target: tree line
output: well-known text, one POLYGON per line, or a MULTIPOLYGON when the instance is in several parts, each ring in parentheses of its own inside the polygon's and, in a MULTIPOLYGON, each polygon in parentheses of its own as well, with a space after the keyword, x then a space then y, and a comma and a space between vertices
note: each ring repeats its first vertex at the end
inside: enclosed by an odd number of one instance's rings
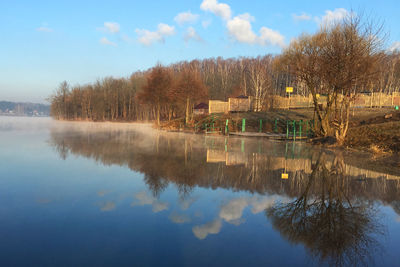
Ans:
POLYGON ((286 96, 286 86, 294 87, 294 93, 305 96, 312 95, 317 118, 316 133, 323 136, 333 135, 342 144, 348 129, 350 103, 354 100, 357 94, 363 92, 374 92, 391 93, 400 91, 400 51, 389 51, 385 49, 385 39, 381 26, 364 20, 360 17, 352 14, 342 20, 330 25, 322 27, 314 34, 303 34, 290 43, 281 54, 260 56, 254 58, 244 57, 224 59, 220 57, 200 60, 183 61, 166 66, 159 64, 145 71, 138 71, 126 78, 105 77, 90 84, 72 86, 63 81, 50 98, 52 116, 58 119, 73 120, 110 121, 157 121, 161 121, 184 117, 186 122, 192 121, 194 105, 212 99, 226 101, 229 97, 241 95, 253 96, 255 100, 254 107, 255 111, 265 110, 268 97, 272 95, 286 96), (327 96, 327 102, 325 106, 318 105, 318 97, 321 93, 327 96))

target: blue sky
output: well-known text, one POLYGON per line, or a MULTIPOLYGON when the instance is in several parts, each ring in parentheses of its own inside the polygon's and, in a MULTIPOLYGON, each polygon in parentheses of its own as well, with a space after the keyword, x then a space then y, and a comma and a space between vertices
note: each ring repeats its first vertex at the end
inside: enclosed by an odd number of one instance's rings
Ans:
POLYGON ((190 60, 195 58, 253 56, 279 52, 294 38, 303 32, 311 33, 317 30, 320 24, 334 20, 351 11, 363 13, 379 21, 383 21, 388 34, 387 47, 400 48, 400 27, 399 10, 397 1, 357 1, 353 0, 335 1, 298 1, 234 0, 126 1, 38 1, 21 1, 15 0, 0 2, 0 100, 44 102, 62 80, 66 80, 72 84, 93 82, 98 78, 107 76, 126 77, 136 70, 144 70, 159 62, 167 64, 182 60, 190 60))

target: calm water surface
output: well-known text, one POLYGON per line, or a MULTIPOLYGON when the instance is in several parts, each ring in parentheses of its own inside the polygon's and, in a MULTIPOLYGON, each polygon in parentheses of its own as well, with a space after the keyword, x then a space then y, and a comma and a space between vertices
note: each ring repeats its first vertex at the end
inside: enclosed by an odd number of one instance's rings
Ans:
POLYGON ((327 151, 300 143, 285 143, 266 140, 158 132, 147 125, 124 125, 108 123, 78 123, 54 122, 46 118, 37 119, 0 117, 0 266, 167 266, 328 266, 341 265, 400 266, 400 176, 397 170, 386 170, 384 166, 373 166, 366 155, 327 151))

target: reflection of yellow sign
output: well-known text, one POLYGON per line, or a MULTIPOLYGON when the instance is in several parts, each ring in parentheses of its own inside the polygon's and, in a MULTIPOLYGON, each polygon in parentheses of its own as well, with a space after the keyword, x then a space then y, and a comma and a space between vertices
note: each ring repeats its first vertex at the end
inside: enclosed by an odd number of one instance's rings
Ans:
POLYGON ((281 175, 281 179, 288 179, 288 173, 282 173, 281 175))
POLYGON ((293 87, 286 87, 286 92, 288 93, 292 93, 293 91, 293 87))
POLYGON ((320 96, 320 94, 316 94, 316 98, 319 98, 320 96))

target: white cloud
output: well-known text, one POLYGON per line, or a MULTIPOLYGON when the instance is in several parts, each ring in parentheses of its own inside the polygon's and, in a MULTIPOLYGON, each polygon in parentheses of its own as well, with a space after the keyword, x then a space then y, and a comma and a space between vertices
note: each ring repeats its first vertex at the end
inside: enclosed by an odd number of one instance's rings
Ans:
POLYGON ((337 8, 332 11, 331 10, 327 10, 325 11, 325 15, 321 17, 317 17, 315 18, 316 22, 320 24, 322 26, 329 26, 345 18, 351 14, 350 12, 343 8, 337 8))
POLYGON ((275 31, 266 27, 262 27, 260 30, 260 34, 259 41, 262 45, 269 45, 269 44, 281 47, 281 48, 285 47, 284 36, 282 35, 277 31, 275 31))
POLYGON ((121 40, 127 43, 130 43, 131 44, 135 42, 135 40, 129 36, 125 34, 121 34, 120 39, 121 37, 121 40))
POLYGON ((205 29, 209 27, 211 25, 212 21, 211 19, 207 20, 202 21, 202 23, 201 23, 203 28, 205 29))
POLYGON ((284 38, 279 32, 273 30, 263 26, 260 30, 260 34, 261 35, 257 36, 252 29, 251 22, 254 21, 254 17, 247 13, 237 16, 232 19, 228 20, 227 25, 228 32, 231 37, 235 40, 242 43, 252 44, 267 45, 275 45, 281 47, 285 47, 284 38))
POLYGON ((161 35, 166 36, 170 36, 175 34, 175 28, 172 26, 166 25, 168 24, 160 23, 158 26, 158 31, 161 35))
POLYGON ((165 37, 174 35, 175 33, 175 28, 166 24, 162 23, 161 22, 158 26, 157 31, 152 32, 145 29, 137 29, 135 30, 136 32, 139 36, 138 41, 143 44, 147 46, 149 46, 156 42, 161 42, 161 43, 165 42, 165 37))
POLYGON ((184 36, 184 40, 185 42, 189 42, 190 40, 194 40, 199 42, 203 42, 203 39, 201 38, 193 27, 189 27, 186 32, 184 36))
POLYGON ((120 31, 120 25, 118 23, 114 22, 104 22, 104 26, 100 28, 98 28, 98 30, 103 32, 112 34, 119 33, 120 31))
POLYGON ((53 32, 53 29, 50 28, 46 26, 43 26, 36 28, 36 31, 43 32, 53 32))
POLYGON ((224 3, 218 3, 218 1, 216 0, 203 0, 202 4, 201 2, 200 8, 205 11, 209 11, 218 16, 226 20, 230 19, 231 17, 231 10, 230 6, 224 3))
POLYGON ((206 238, 209 234, 217 234, 220 232, 222 225, 222 221, 219 219, 213 221, 203 225, 193 227, 192 230, 194 234, 197 238, 202 240, 206 238))
POLYGON ((141 192, 140 192, 135 195, 136 201, 135 201, 131 204, 132 208, 133 206, 137 206, 152 205, 152 211, 155 213, 165 210, 167 210, 169 206, 168 203, 158 201, 157 199, 152 196, 147 194, 147 193, 143 191, 141 192))
POLYGON ((101 38, 99 42, 104 45, 106 45, 115 46, 116 48, 117 44, 109 40, 105 37, 104 37, 102 38, 101 38))
POLYGON ((292 18, 296 21, 307 21, 312 19, 312 16, 307 14, 303 12, 304 13, 299 14, 301 15, 293 14, 292 13, 292 18))
POLYGON ((397 42, 393 42, 389 49, 389 51, 393 52, 397 51, 400 52, 400 41, 395 41, 397 42))
POLYGON ((110 33, 118 33, 120 30, 120 25, 118 23, 114 22, 106 22, 105 21, 104 26, 110 33))
POLYGON ((243 16, 237 16, 227 22, 227 27, 229 35, 235 39, 236 40, 243 43, 253 44, 257 42, 257 35, 253 32, 252 27, 250 21, 243 16))
POLYGON ((178 14, 174 19, 179 25, 182 25, 186 23, 193 23, 197 21, 199 17, 199 15, 198 14, 194 14, 189 11, 185 12, 183 12, 178 14))

